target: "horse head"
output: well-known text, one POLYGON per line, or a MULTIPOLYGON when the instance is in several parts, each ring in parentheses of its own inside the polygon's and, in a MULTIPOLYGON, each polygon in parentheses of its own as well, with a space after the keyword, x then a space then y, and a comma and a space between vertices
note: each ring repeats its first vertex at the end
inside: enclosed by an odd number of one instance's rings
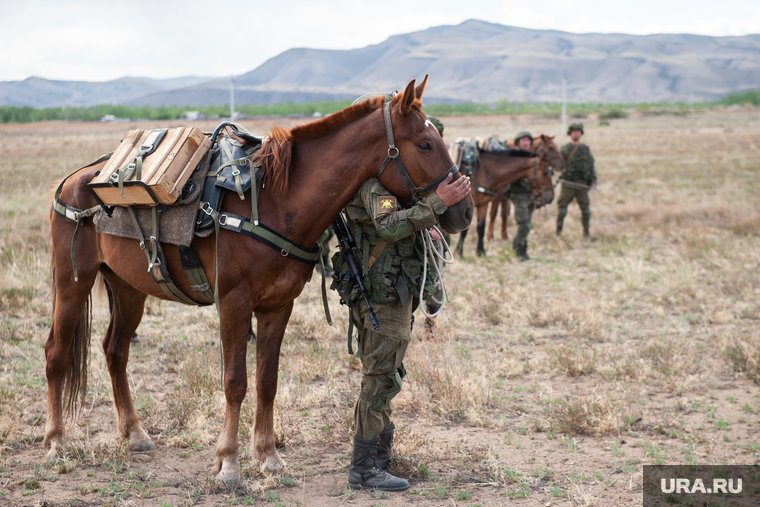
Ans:
POLYGON ((552 179, 554 171, 564 171, 565 167, 565 162, 556 145, 553 140, 554 136, 550 136, 542 134, 534 140, 534 151, 539 155, 532 179, 532 188, 535 202, 537 207, 539 207, 550 204, 553 200, 554 194, 554 185, 552 179))
MULTIPOLYGON (((421 84, 415 87, 415 80, 410 81, 404 92, 396 95, 390 102, 391 127, 386 120, 386 129, 391 128, 395 147, 390 146, 390 136, 388 154, 390 158, 396 151, 397 155, 380 174, 382 184, 392 193, 408 203, 413 202, 435 190, 440 182, 453 170, 453 181, 461 176, 450 156, 447 147, 435 127, 421 110, 422 105, 421 100, 427 81, 427 74, 421 84), (408 173, 408 180, 403 174, 408 173), (399 160, 404 160, 399 166, 399 160)), ((440 224, 444 230, 452 234, 468 228, 472 220, 474 203, 469 195, 458 203, 448 208, 446 212, 439 217, 440 224)))

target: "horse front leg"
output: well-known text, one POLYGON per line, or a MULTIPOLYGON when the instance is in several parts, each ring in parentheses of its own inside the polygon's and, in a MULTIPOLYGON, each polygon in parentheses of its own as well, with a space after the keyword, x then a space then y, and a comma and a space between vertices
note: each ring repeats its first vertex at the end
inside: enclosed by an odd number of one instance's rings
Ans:
POLYGON ((502 205, 501 214, 502 221, 501 224, 501 236, 503 240, 508 240, 507 224, 507 220, 510 212, 510 200, 505 200, 502 205))
POLYGON ((274 427, 274 402, 277 391, 280 350, 285 330, 293 308, 292 300, 277 312, 256 312, 258 336, 256 347, 257 362, 256 381, 257 401, 254 428, 251 445, 254 458, 262 462, 270 471, 286 466, 275 448, 274 427))
POLYGON ((131 338, 142 319, 146 295, 133 288, 108 271, 106 275, 112 296, 111 318, 102 344, 111 380, 117 417, 117 426, 120 436, 129 439, 130 451, 150 451, 156 448, 151 439, 141 426, 133 402, 126 371, 129 357, 131 338))
POLYGON ((477 256, 485 256, 486 254, 484 246, 484 242, 486 219, 487 206, 483 206, 478 209, 478 217, 477 232, 478 236, 477 253, 476 251, 477 256))
POLYGON ((463 252, 464 245, 467 235, 469 229, 464 229, 464 230, 460 232, 460 235, 459 240, 456 247, 456 253, 461 257, 459 258, 464 259, 463 252))
MULTIPOLYGON (((247 378, 246 357, 247 341, 251 315, 249 306, 241 307, 241 301, 246 301, 245 296, 231 291, 220 303, 220 312, 224 373, 223 381, 226 404, 224 423, 216 444, 213 472, 219 480, 229 486, 236 485, 239 478, 238 434, 240 410, 247 391, 247 378)), ((258 336, 259 344, 262 336, 258 336)))

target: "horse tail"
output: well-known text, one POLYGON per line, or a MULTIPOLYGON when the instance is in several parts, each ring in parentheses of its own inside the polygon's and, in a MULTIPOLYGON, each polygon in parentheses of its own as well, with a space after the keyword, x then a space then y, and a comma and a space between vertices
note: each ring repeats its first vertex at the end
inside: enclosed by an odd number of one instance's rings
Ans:
POLYGON ((70 360, 64 376, 64 412, 69 416, 78 415, 84 406, 87 391, 88 371, 88 361, 91 339, 92 305, 92 294, 89 294, 76 327, 70 350, 70 360))

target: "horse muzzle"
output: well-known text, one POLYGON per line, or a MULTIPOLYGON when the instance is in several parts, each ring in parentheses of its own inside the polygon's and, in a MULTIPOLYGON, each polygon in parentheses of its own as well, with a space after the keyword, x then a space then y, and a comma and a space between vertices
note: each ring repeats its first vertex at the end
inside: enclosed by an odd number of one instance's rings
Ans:
POLYGON ((468 195, 458 203, 448 208, 444 214, 439 216, 439 221, 442 228, 450 234, 455 234, 470 227, 474 212, 474 202, 470 194, 468 195))

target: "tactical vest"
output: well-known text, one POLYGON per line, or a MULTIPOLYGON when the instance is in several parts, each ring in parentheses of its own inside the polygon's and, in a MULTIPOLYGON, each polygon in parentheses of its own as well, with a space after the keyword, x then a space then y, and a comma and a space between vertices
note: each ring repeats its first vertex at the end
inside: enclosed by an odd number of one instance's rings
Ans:
MULTIPOLYGON (((373 264, 369 267, 371 253, 381 239, 374 228, 363 226, 352 221, 348 221, 357 245, 356 257, 362 267, 363 281, 368 291, 370 303, 395 306, 400 303, 404 308, 411 302, 416 306, 419 302, 420 285, 424 283, 423 300, 435 294, 438 274, 434 265, 428 264, 427 280, 422 281, 424 252, 423 245, 417 233, 392 243, 388 243, 373 264)), ((332 258, 334 270, 332 290, 337 290, 343 303, 353 305, 361 299, 360 290, 349 274, 347 264, 341 252, 337 252, 332 258)))

